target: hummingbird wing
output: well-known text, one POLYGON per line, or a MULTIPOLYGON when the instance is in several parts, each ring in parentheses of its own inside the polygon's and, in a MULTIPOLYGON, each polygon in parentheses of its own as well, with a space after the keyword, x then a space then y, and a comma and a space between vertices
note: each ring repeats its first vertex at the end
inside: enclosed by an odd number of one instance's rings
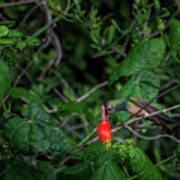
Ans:
MULTIPOLYGON (((142 99, 136 98, 137 99, 132 98, 134 99, 128 99, 132 102, 130 103, 134 103, 135 104, 130 106, 132 107, 129 109, 132 113, 133 106, 137 108, 135 108, 133 108, 137 110, 135 111, 138 112, 141 108, 145 108, 139 113, 138 114, 139 116, 151 113, 158 111, 159 111, 158 109, 151 105, 146 101, 142 99), (140 107, 138 108, 136 107, 140 107)), ((165 122, 170 123, 172 123, 172 121, 168 116, 163 113, 161 113, 159 114, 151 117, 151 118, 155 124, 159 126, 160 130, 161 129, 168 134, 171 134, 171 130, 166 126, 165 122)), ((133 114, 135 114, 134 112, 133 114)))
MULTIPOLYGON (((146 110, 151 113, 158 111, 160 110, 156 108, 155 107, 151 105, 150 106, 148 102, 142 99, 140 99, 138 103, 139 103, 141 107, 145 107, 146 110)), ((160 113, 155 116, 157 117, 165 121, 165 122, 170 124, 173 123, 172 119, 168 117, 165 113, 160 113)))

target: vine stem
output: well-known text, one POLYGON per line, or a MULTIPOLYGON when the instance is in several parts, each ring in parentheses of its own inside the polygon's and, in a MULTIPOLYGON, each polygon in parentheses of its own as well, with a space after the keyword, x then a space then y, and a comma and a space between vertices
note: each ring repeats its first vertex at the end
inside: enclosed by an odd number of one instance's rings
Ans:
POLYGON ((33 3, 37 0, 27 0, 25 1, 14 2, 8 3, 0 4, 0 8, 9 7, 11 7, 21 5, 33 3))

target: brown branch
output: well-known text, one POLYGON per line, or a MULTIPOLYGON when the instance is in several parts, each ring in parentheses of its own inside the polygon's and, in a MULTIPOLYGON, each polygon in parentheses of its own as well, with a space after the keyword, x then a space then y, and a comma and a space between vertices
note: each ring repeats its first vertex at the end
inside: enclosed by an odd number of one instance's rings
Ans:
POLYGON ((57 96, 58 95, 64 102, 68 102, 69 100, 63 95, 59 92, 57 88, 53 88, 53 90, 57 96))
POLYGON ((92 58, 96 58, 103 57, 104 56, 113 54, 118 53, 124 57, 126 57, 126 55, 124 51, 123 50, 119 51, 121 50, 111 50, 107 52, 97 53, 91 56, 92 58))
POLYGON ((175 86, 164 91, 157 96, 156 99, 158 99, 163 96, 176 89, 180 87, 180 83, 177 83, 179 84, 175 86))
POLYGON ((9 7, 21 5, 28 4, 36 2, 36 0, 26 0, 26 1, 12 2, 10 3, 0 4, 0 8, 9 7))
POLYGON ((35 11, 37 11, 35 10, 39 8, 39 6, 43 3, 41 2, 39 3, 38 3, 29 10, 25 15, 21 21, 19 27, 20 27, 25 24, 28 19, 33 13, 35 11))
POLYGON ((74 91, 72 87, 71 89, 71 87, 67 81, 65 81, 67 80, 63 78, 61 74, 57 71, 53 69, 50 69, 51 72, 58 77, 61 82, 70 92, 74 97, 75 99, 77 97, 75 92, 74 91))
POLYGON ((180 139, 178 139, 175 137, 168 134, 162 134, 154 136, 152 136, 148 137, 140 134, 133 130, 130 126, 126 125, 124 127, 128 129, 130 131, 136 136, 142 138, 140 139, 151 140, 156 140, 162 138, 169 138, 173 140, 178 143, 180 143, 180 139))
POLYGON ((161 90, 163 90, 169 87, 173 84, 179 84, 180 86, 180 80, 176 79, 172 79, 172 80, 163 85, 160 89, 161 90))
POLYGON ((80 102, 87 98, 87 97, 93 93, 98 89, 107 85, 109 84, 107 83, 109 82, 105 81, 104 82, 99 84, 95 86, 90 90, 82 96, 76 99, 77 102, 80 102))
MULTIPOLYGON (((53 45, 55 49, 55 54, 53 59, 49 61, 49 62, 43 70, 40 75, 40 79, 42 80, 45 76, 46 74, 49 70, 54 64, 58 65, 60 62, 62 58, 62 49, 60 41, 58 37, 51 27, 49 27, 47 32, 48 34, 48 40, 50 40, 53 45)), ((43 3, 41 7, 41 9, 45 12, 47 21, 47 24, 50 24, 52 21, 52 16, 49 11, 48 6, 46 2, 47 1, 43 1, 43 3)))

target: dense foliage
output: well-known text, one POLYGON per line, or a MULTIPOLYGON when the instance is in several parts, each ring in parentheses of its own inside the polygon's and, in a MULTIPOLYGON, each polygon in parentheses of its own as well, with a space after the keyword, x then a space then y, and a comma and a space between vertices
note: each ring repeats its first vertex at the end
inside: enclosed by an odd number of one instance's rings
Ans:
POLYGON ((29 0, 23 1, 9 0, 11 1, 1 0, 0 5, 0 110, 0 173, 1 179, 10 180, 53 180, 57 179, 72 180, 80 179, 105 180, 138 179, 143 180, 180 179, 180 173, 177 166, 180 161, 180 134, 179 118, 180 114, 180 109, 175 108, 171 111, 166 112, 174 123, 168 126, 172 129, 173 133, 164 137, 163 132, 148 119, 141 119, 131 124, 132 117, 128 112, 118 111, 108 118, 112 129, 111 142, 108 146, 97 138, 96 129, 101 120, 100 116, 102 104, 111 99, 125 98, 132 95, 145 99, 161 110, 180 104, 180 4, 180 0, 137 0, 131 1, 119 0, 29 0))

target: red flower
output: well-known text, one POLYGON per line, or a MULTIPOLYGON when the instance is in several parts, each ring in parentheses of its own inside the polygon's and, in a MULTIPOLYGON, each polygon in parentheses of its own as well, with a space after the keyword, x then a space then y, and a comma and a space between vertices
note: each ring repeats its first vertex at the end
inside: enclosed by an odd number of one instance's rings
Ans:
POLYGON ((97 134, 101 141, 102 140, 104 142, 109 141, 111 138, 111 129, 110 124, 107 120, 106 122, 101 122, 98 126, 97 130, 97 134))
POLYGON ((106 120, 108 119, 105 114, 105 108, 103 104, 101 107, 102 121, 98 126, 97 130, 97 134, 101 141, 102 140, 103 142, 110 141, 111 137, 111 128, 110 123, 106 120))

